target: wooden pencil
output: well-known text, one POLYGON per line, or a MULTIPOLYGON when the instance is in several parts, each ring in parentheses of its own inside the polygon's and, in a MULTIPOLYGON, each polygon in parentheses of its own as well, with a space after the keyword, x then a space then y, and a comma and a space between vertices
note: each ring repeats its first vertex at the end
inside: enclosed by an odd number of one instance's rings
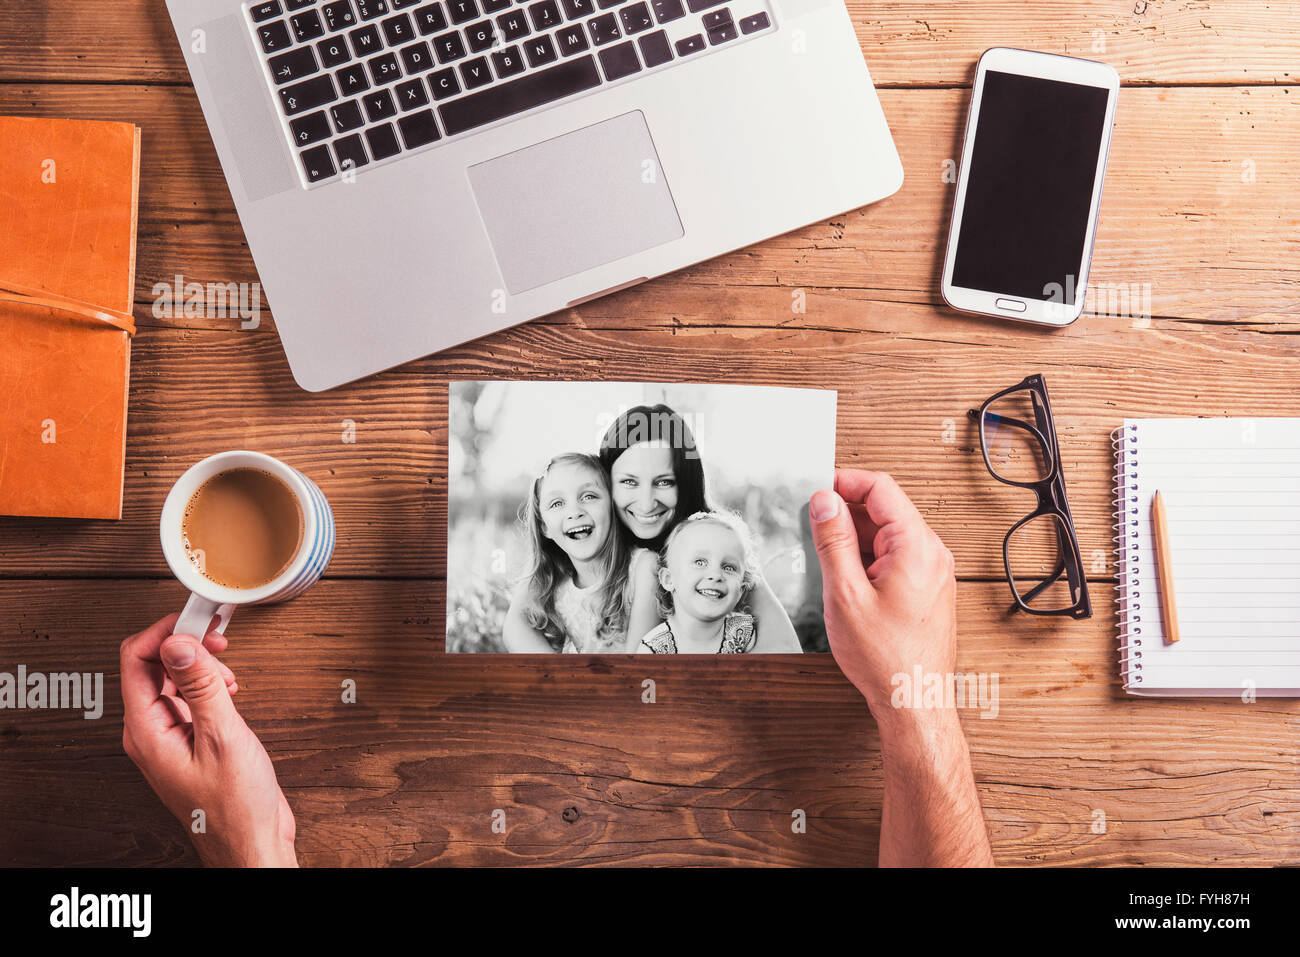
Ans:
POLYGON ((1180 639, 1172 566, 1172 551, 1164 502, 1161 492, 1157 490, 1153 498, 1151 509, 1153 534, 1155 541, 1160 582, 1161 600, 1163 614, 1165 643, 1170 644, 1177 643, 1180 639))

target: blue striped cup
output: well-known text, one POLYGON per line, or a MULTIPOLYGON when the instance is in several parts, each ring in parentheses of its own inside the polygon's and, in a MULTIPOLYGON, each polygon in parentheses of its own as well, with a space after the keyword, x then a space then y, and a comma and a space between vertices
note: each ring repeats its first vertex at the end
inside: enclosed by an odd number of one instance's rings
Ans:
POLYGON ((335 540, 335 526, 331 508, 319 488, 301 472, 270 456, 253 451, 231 451, 210 456, 190 467, 178 480, 167 496, 159 523, 163 553, 175 577, 192 592, 173 631, 203 639, 214 616, 220 621, 215 630, 223 634, 236 605, 265 604, 283 602, 299 595, 319 579, 330 562, 335 540), (303 526, 299 551, 283 573, 272 581, 253 589, 235 589, 221 585, 206 578, 191 560, 184 543, 183 528, 184 511, 195 493, 207 480, 220 473, 235 468, 257 468, 278 477, 294 492, 299 504, 303 526))

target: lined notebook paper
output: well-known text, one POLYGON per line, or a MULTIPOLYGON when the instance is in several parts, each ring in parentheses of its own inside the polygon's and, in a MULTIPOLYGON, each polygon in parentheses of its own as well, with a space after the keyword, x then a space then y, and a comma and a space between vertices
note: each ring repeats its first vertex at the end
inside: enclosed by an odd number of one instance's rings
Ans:
POLYGON ((1300 697, 1300 418, 1128 420, 1112 435, 1116 451, 1116 528, 1121 671, 1125 690, 1138 695, 1239 696, 1250 690, 1257 696, 1300 697), (1161 594, 1151 519, 1151 501, 1158 489, 1165 499, 1181 640, 1171 646, 1165 643, 1161 594))

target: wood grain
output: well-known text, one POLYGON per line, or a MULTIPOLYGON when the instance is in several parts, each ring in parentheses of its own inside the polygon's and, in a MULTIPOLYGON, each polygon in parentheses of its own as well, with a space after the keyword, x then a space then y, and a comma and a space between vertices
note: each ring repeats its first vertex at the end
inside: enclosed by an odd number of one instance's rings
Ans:
MULTIPOLYGON (((240 711, 265 742, 298 822, 302 862, 317 865, 458 864, 864 864, 876 858, 881 788, 877 733, 862 700, 826 656, 700 660, 442 655, 436 635, 444 605, 426 582, 324 582, 292 604, 237 612, 226 659, 240 679, 240 711), (339 700, 344 679, 357 682, 357 704, 339 700), (791 833, 791 813, 806 811, 807 834, 791 833), (644 679, 656 681, 656 704, 641 702, 644 679), (491 832, 491 814, 505 810, 507 833, 491 832)), ((1127 698, 1117 687, 1110 588, 1097 587, 1098 617, 1083 623, 1007 620, 1004 585, 968 583, 959 588, 960 670, 998 675, 997 700, 962 712, 997 859, 1002 863, 1087 864, 1300 863, 1300 835, 1294 742, 1300 702, 1164 701, 1127 698), (1100 810, 1106 833, 1092 832, 1100 810)), ((107 707, 98 722, 49 712, 0 712, 6 786, 0 793, 0 864, 38 864, 56 848, 87 865, 193 863, 187 841, 122 752, 116 646, 125 634, 177 607, 183 596, 176 584, 141 581, 0 582, 0 606, 20 610, 0 641, 0 669, 104 671, 107 707)))
POLYGON ((446 500, 446 382, 463 378, 694 380, 822 387, 839 390, 838 464, 892 470, 958 556, 961 669, 999 675, 998 717, 962 712, 997 860, 1014 864, 1300 864, 1300 703, 1129 699, 1117 686, 1111 579, 1108 433, 1127 415, 1300 415, 1295 379, 1300 350, 1300 112, 1300 5, 1256 0, 1043 3, 850 0, 848 5, 908 173, 904 189, 888 200, 320 396, 295 388, 276 337, 272 302, 256 330, 222 318, 153 317, 155 282, 252 282, 258 278, 161 0, 0 4, 0 113, 128 120, 143 126, 141 220, 124 519, 120 523, 0 519, 0 669, 106 671, 108 707, 99 722, 59 712, 0 712, 0 864, 195 864, 187 839, 122 753, 116 647, 123 636, 180 606, 157 544, 157 515, 167 488, 186 466, 213 450, 251 446, 284 457, 318 480, 335 508, 341 540, 328 578, 292 605, 239 611, 227 659, 241 676, 240 710, 267 744, 297 818, 304 864, 864 864, 876 859, 881 792, 879 741, 864 704, 827 657, 708 662, 443 656, 446 500), (1125 81, 1097 241, 1093 283, 1149 291, 1151 317, 1098 313, 1055 333, 960 316, 941 307, 937 279, 952 198, 944 162, 956 158, 975 58, 996 43, 1093 57, 1115 63, 1125 81), (1047 375, 1097 615, 1084 623, 1009 618, 997 542, 1028 503, 986 476, 965 410, 1032 371, 1047 375), (358 704, 339 701, 343 679, 358 681, 358 704), (657 681, 657 704, 640 702, 644 678, 657 681), (793 810, 807 812, 807 834, 790 832, 793 810), (506 811, 506 834, 490 831, 495 808, 506 811), (357 443, 342 443, 343 419, 356 422, 357 443))
MULTIPOLYGON (((1105 60, 1116 66, 1127 84, 1295 84, 1300 56, 1300 9, 1285 0, 1123 0, 1073 0, 1069 3, 1025 3, 1018 0, 987 0, 943 4, 922 0, 847 0, 847 6, 875 81, 886 86, 957 85, 970 83, 971 65, 987 47, 1005 45, 1105 60)), ((188 84, 188 73, 163 0, 64 0, 55 6, 4 0, 0 4, 5 30, 0 39, 0 82, 62 81, 188 84)))
MULTIPOLYGON (((1292 335, 1161 319, 1136 330, 1129 320, 1094 317, 1060 333, 938 314, 927 306, 869 306, 850 293, 812 294, 806 314, 782 328, 771 328, 785 293, 749 286, 727 291, 727 318, 718 323, 716 295, 687 287, 677 304, 689 321, 584 318, 584 313, 654 314, 649 292, 630 291, 613 304, 595 303, 560 321, 528 324, 331 393, 313 396, 294 387, 278 341, 269 329, 224 333, 151 328, 136 337, 123 521, 119 524, 0 518, 0 575, 167 575, 158 544, 157 517, 167 490, 186 467, 215 450, 250 447, 282 457, 315 478, 333 504, 340 536, 330 575, 442 577, 445 569, 446 382, 453 379, 519 377, 742 382, 838 389, 838 463, 846 467, 885 468, 896 475, 954 551, 962 577, 1001 576, 1001 536, 1031 505, 1025 494, 996 484, 986 473, 966 410, 1031 372, 1043 372, 1051 389, 1072 508, 1092 577, 1110 577, 1110 478, 1114 470, 1108 434, 1128 415, 1300 415, 1300 398, 1292 386, 1300 340, 1292 335), (343 443, 344 419, 356 422, 356 444, 343 443)), ((1281 328, 1300 331, 1300 319, 1281 328)))

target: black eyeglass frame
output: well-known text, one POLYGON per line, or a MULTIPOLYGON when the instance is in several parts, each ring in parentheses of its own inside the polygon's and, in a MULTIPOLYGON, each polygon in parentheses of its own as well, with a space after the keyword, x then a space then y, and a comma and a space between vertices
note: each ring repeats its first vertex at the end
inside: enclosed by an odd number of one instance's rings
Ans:
POLYGON ((1015 603, 1011 610, 1042 616, 1068 616, 1080 620, 1090 618, 1092 611, 1081 552, 1068 504, 1057 436, 1045 380, 1041 374, 1034 374, 1012 387, 1002 390, 985 401, 978 410, 970 409, 967 414, 978 422, 981 452, 987 469, 995 479, 1005 484, 1034 491, 1037 499, 1036 508, 1012 526, 1003 540, 1004 569, 1015 603), (996 401, 1023 390, 1033 394, 1036 425, 1012 417, 995 416, 1000 420, 1033 435, 1049 459, 1049 474, 1041 479, 1029 482, 1014 481, 998 474, 991 462, 985 427, 987 411, 996 401), (1030 522, 1046 515, 1055 516, 1061 559, 1051 574, 1022 597, 1018 591, 1009 556, 1009 543, 1016 532, 1030 522), (1077 597, 1071 607, 1058 609, 1035 609, 1027 603, 1059 580, 1065 574, 1072 592, 1077 597))

